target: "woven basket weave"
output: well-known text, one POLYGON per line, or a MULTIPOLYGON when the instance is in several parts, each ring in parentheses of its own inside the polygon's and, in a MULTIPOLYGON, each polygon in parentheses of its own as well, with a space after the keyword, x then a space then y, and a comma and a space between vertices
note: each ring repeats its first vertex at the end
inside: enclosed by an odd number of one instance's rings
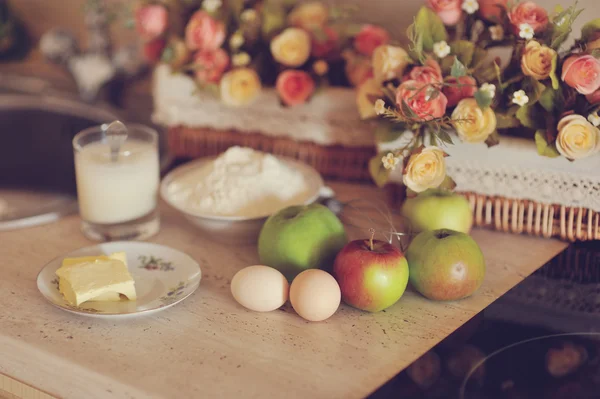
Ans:
POLYGON ((369 159, 376 154, 373 147, 357 147, 349 148, 341 146, 324 146, 308 142, 300 142, 286 138, 275 138, 256 133, 243 133, 205 128, 191 128, 178 126, 168 128, 168 141, 170 150, 175 157, 188 158, 194 158, 206 156, 216 156, 235 145, 247 147, 281 156, 285 156, 297 159, 313 167, 325 178, 348 181, 358 181, 365 182, 370 181, 368 166, 369 159))
POLYGON ((476 226, 492 228, 500 231, 518 234, 522 233, 550 238, 555 237, 570 241, 600 240, 600 214, 585 208, 579 208, 557 205, 541 204, 533 201, 512 199, 500 197, 492 197, 474 193, 461 193, 469 199, 474 217, 474 222, 476 226))

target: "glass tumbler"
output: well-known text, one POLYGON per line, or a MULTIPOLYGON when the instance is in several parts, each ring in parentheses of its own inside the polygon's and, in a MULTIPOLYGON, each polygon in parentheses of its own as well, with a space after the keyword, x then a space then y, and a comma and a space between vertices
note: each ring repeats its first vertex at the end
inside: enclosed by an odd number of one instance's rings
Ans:
POLYGON ((160 227, 160 219, 157 207, 160 175, 158 143, 158 134, 153 128, 136 124, 128 124, 128 137, 120 147, 117 156, 113 156, 106 136, 107 124, 84 129, 74 137, 73 142, 79 211, 82 221, 81 229, 84 235, 90 239, 100 241, 133 240, 143 240, 157 233, 160 227))

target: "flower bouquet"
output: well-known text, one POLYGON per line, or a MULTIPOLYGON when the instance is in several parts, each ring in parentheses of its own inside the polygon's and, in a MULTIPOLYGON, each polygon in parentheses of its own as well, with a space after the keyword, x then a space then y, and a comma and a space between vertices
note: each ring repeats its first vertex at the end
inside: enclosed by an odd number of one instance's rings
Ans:
POLYGON ((408 31, 410 45, 404 48, 387 44, 374 49, 372 58, 373 76, 357 89, 357 102, 362 118, 376 118, 375 137, 382 151, 370 161, 369 170, 374 181, 381 186, 389 182, 392 170, 402 168, 401 180, 411 195, 436 187, 452 189, 455 183, 446 175, 446 170, 460 174, 459 191, 475 191, 470 198, 481 223, 516 232, 528 230, 547 236, 559 235, 573 240, 600 238, 600 204, 596 199, 600 180, 587 172, 585 165, 569 167, 569 161, 594 158, 600 149, 599 111, 600 105, 600 18, 584 24, 580 38, 567 45, 573 22, 581 12, 576 4, 565 9, 558 7, 552 14, 530 1, 510 3, 506 0, 430 0, 419 11, 408 31), (539 155, 557 159, 544 162, 532 160, 529 152, 512 144, 511 138, 515 133, 534 143, 539 155), (484 150, 481 145, 496 146, 504 136, 511 144, 508 148, 484 150), (470 187, 484 188, 487 194, 483 197, 470 187), (460 156, 455 162, 448 163, 448 153, 460 156), (516 194, 502 198, 505 192, 516 194))

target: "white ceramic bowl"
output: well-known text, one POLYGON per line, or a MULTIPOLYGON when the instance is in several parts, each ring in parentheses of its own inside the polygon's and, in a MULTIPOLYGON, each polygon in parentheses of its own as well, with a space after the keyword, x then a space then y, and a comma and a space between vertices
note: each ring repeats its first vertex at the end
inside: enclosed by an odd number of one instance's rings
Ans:
MULTIPOLYGON (((256 243, 261 229, 270 214, 263 215, 256 217, 230 216, 213 215, 195 212, 185 209, 170 198, 169 193, 169 186, 180 177, 192 171, 203 167, 208 163, 213 161, 216 157, 206 157, 187 163, 175 169, 166 175, 161 182, 160 191, 162 199, 179 212, 187 219, 214 240, 227 243, 252 244, 256 243)), ((306 201, 302 205, 307 205, 316 201, 325 189, 323 179, 315 169, 305 164, 290 158, 277 156, 277 158, 289 166, 301 172, 305 177, 310 192, 306 201)))

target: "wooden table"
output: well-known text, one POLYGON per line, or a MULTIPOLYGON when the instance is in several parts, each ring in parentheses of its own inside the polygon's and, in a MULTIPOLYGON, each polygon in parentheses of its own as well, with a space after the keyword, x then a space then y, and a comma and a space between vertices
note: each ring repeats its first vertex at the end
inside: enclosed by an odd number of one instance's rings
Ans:
MULTIPOLYGON (((242 267, 257 263, 256 247, 228 247, 210 241, 166 205, 161 204, 162 226, 160 234, 151 240, 187 252, 201 264, 203 276, 199 289, 185 301, 156 315, 125 320, 100 319, 74 315, 53 307, 43 299, 36 286, 36 275, 46 262, 71 250, 91 244, 79 232, 79 217, 72 216, 52 224, 8 232, 0 232, 0 245, 2 276, 0 280, 0 373, 10 377, 0 378, 0 397, 8 392, 15 396, 43 398, 41 391, 64 398, 231 397, 292 398, 361 398, 372 392, 566 247, 564 242, 478 230, 472 232, 487 258, 488 270, 483 287, 471 298, 452 303, 432 302, 409 290, 398 303, 384 312, 370 314, 344 306, 328 321, 311 324, 298 317, 288 305, 281 311, 262 314, 245 310, 232 299, 228 286, 234 273, 242 267)), ((332 185, 342 201, 358 197, 383 198, 381 191, 371 187, 337 183, 332 185)))

